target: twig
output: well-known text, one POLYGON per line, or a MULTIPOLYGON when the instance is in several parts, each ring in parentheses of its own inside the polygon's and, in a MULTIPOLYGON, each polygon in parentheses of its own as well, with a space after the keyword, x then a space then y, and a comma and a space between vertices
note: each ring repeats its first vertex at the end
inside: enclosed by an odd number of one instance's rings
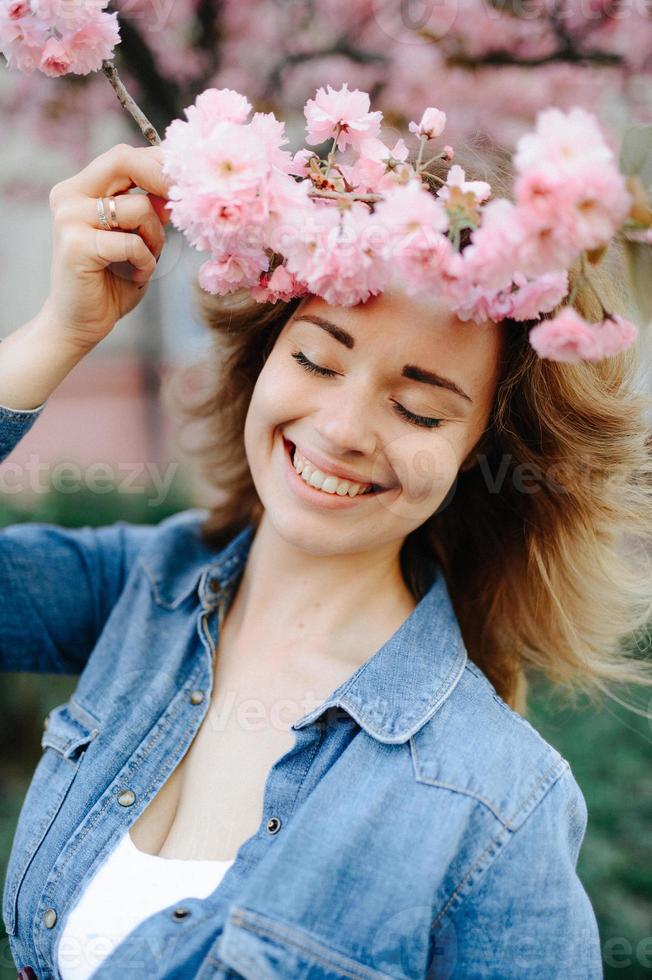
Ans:
POLYGON ((338 200, 347 200, 360 201, 364 203, 377 203, 384 200, 383 195, 373 194, 353 194, 342 192, 315 189, 308 192, 308 197, 318 198, 322 198, 338 200))
POLYGON ((420 138, 420 143, 415 168, 418 173, 420 170, 424 152, 428 137, 423 134, 420 138))
POLYGON ((105 59, 102 63, 102 69, 112 86, 121 105, 132 117, 149 143, 158 146, 161 142, 158 132, 136 103, 127 90, 120 78, 113 62, 105 59))

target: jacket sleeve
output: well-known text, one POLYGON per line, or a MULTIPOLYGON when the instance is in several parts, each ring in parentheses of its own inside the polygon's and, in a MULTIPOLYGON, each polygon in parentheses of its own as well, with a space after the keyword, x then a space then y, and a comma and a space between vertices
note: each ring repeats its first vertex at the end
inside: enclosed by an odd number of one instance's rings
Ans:
POLYGON ((444 975, 455 980, 506 980, 510 978, 517 980, 603 980, 600 936, 592 904, 576 871, 576 863, 587 825, 587 807, 581 791, 570 769, 566 768, 530 814, 511 836, 449 919, 436 940, 428 980, 444 975))
MULTIPOLYGON (((68 529, 52 524, 36 522, 19 523, 0 529, 0 671, 43 672, 80 674, 124 585, 128 570, 143 544, 156 530, 155 525, 137 525, 119 521, 109 527, 68 529)), ((46 403, 35 409, 21 412, 0 405, 0 464, 32 426, 46 403)))

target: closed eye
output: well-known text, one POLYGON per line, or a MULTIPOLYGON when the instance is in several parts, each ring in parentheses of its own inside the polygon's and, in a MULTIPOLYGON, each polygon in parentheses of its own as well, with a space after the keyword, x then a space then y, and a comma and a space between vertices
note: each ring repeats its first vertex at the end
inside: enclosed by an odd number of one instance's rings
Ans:
POLYGON ((334 370, 321 367, 310 361, 300 350, 292 354, 291 356, 309 372, 318 374, 322 376, 332 376, 336 374, 334 370))
MULTIPOLYGON (((439 427, 445 420, 437 418, 422 416, 412 413, 399 403, 395 401, 392 401, 398 414, 409 422, 422 427, 435 428, 439 427)), ((330 377, 334 376, 338 373, 331 369, 327 369, 315 364, 306 357, 302 351, 295 351, 291 356, 308 372, 324 377, 330 377)))

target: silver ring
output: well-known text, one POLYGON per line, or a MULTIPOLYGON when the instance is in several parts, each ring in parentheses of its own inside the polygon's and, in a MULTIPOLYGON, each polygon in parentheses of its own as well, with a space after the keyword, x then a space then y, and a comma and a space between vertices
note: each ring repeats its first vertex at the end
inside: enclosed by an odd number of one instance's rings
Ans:
POLYGON ((99 196, 96 200, 99 220, 101 226, 105 229, 110 230, 110 225, 107 219, 104 207, 103 199, 99 196))

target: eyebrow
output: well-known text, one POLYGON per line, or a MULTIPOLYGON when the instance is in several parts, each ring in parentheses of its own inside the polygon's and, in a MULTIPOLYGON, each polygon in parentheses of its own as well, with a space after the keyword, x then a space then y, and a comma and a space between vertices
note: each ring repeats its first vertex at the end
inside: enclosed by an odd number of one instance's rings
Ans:
MULTIPOLYGON (((437 373, 409 364, 404 364, 401 373, 404 377, 448 390, 463 398, 472 404, 472 400, 469 395, 452 380, 437 373)), ((295 318, 293 322, 306 321, 312 323, 326 331, 334 338, 349 349, 353 349, 355 345, 354 337, 341 327, 324 318, 314 314, 303 314, 295 318)))

